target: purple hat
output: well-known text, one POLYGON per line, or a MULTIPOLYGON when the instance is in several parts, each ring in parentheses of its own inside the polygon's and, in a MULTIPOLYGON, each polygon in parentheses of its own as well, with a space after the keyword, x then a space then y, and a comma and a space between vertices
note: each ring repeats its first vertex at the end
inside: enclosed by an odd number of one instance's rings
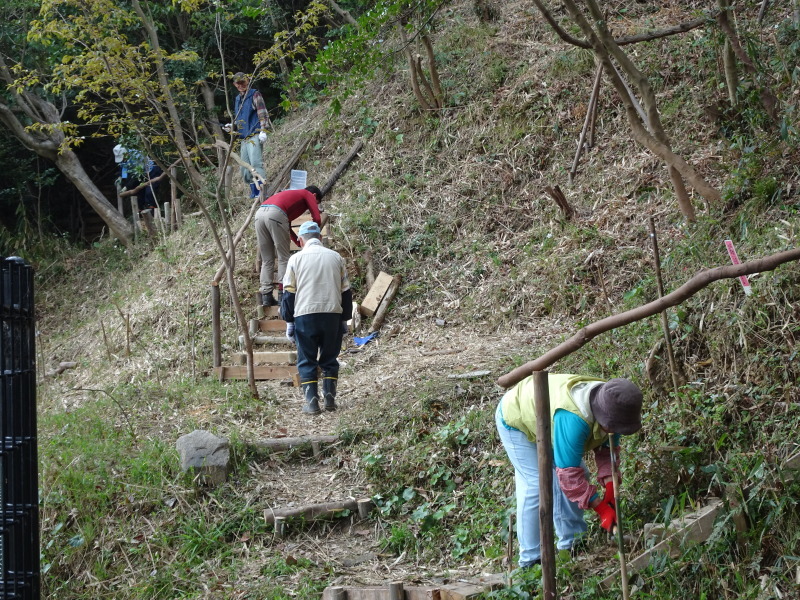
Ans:
POLYGON ((606 432, 628 435, 638 431, 642 428, 641 413, 643 396, 641 390, 631 381, 621 378, 614 378, 600 386, 598 392, 590 400, 591 410, 598 423, 606 432))

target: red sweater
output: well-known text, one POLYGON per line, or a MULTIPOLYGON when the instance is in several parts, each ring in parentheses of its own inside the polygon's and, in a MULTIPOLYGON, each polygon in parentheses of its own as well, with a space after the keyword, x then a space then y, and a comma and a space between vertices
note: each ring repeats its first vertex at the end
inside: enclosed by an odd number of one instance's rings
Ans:
MULTIPOLYGON (((290 223, 308 210, 311 214, 312 218, 317 224, 321 226, 321 217, 316 196, 312 193, 304 189, 286 190, 273 195, 265 200, 261 206, 274 205, 281 209, 287 216, 290 223)), ((290 234, 292 241, 299 245, 297 237, 293 229, 290 228, 290 234)))

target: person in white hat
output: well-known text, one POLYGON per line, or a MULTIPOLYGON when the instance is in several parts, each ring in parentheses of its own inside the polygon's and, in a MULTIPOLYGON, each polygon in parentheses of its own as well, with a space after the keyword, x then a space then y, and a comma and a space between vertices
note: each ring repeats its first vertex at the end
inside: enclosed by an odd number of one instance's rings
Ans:
MULTIPOLYGON (((628 379, 616 378, 607 382, 593 377, 570 374, 551 374, 547 375, 550 400, 554 466, 553 491, 553 515, 558 548, 574 552, 588 528, 584 520, 584 511, 593 510, 599 517, 601 527, 610 532, 616 523, 616 505, 611 477, 610 434, 615 436, 614 448, 619 448, 619 435, 633 434, 641 429, 642 391, 628 379), (590 451, 594 452, 599 488, 589 482, 583 456, 590 451)), ((521 569, 541 563, 539 513, 539 472, 536 439, 536 418, 533 377, 529 376, 512 388, 502 397, 496 411, 496 426, 500 439, 515 470, 517 513, 517 534, 520 550, 518 563, 521 569)))
POLYGON ((337 409, 336 400, 339 366, 337 358, 352 310, 352 295, 344 259, 336 252, 323 246, 319 225, 312 220, 302 224, 298 232, 301 250, 290 257, 283 281, 283 294, 281 304, 281 316, 287 323, 286 336, 297 345, 297 365, 304 397, 303 413, 314 415, 321 413, 318 390, 318 371, 322 373, 322 387, 325 411, 333 411, 337 409))

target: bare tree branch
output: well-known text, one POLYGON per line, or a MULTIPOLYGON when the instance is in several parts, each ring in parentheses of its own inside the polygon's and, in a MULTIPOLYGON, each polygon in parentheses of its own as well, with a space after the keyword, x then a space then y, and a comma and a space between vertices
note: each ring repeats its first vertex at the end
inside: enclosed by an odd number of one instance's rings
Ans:
POLYGON ((525 364, 500 377, 497 382, 502 388, 508 388, 534 372, 544 370, 560 359, 579 349, 601 333, 656 315, 668 308, 679 304, 713 282, 722 279, 736 278, 744 275, 773 270, 784 263, 800 260, 800 248, 796 248, 737 265, 728 265, 700 271, 676 290, 654 301, 631 310, 604 318, 581 329, 572 337, 536 359, 525 364))

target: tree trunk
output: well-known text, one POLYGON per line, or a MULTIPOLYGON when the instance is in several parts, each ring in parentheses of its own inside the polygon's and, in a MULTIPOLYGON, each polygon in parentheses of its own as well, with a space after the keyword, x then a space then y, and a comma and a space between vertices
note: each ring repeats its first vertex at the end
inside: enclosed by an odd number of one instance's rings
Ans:
POLYGON ((130 244, 133 233, 132 226, 100 191, 87 174, 76 155, 70 149, 65 149, 55 156, 55 165, 75 186, 84 198, 108 226, 112 233, 126 245, 130 244))
MULTIPOLYGON (((17 91, 12 87, 12 95, 18 108, 34 122, 46 126, 38 130, 29 130, 19 118, 19 113, 0 101, 0 123, 26 147, 42 157, 54 162, 57 168, 74 184, 81 194, 108 226, 111 232, 126 246, 132 243, 133 228, 105 197, 93 182, 72 150, 66 146, 64 136, 57 126, 61 123, 59 111, 53 104, 27 90, 17 91)), ((11 86, 15 78, 0 54, 0 79, 11 86)))

